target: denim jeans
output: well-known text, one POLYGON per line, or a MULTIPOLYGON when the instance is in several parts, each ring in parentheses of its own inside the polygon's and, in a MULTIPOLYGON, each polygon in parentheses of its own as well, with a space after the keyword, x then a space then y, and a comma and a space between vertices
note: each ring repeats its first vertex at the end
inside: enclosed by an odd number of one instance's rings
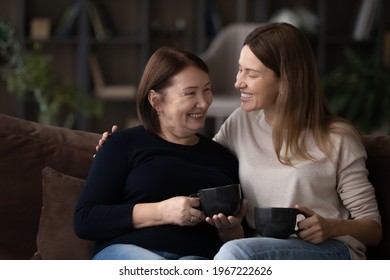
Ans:
POLYGON ((248 238, 233 240, 224 244, 214 258, 216 260, 350 260, 351 258, 348 247, 343 242, 333 239, 329 239, 321 244, 313 244, 298 238, 279 239, 262 237, 254 237, 252 238, 248 238))
POLYGON ((167 252, 159 251, 154 251, 148 250, 138 246, 130 244, 115 244, 105 248, 96 254, 93 258, 93 260, 206 260, 206 258, 199 256, 183 256, 176 254, 167 252))

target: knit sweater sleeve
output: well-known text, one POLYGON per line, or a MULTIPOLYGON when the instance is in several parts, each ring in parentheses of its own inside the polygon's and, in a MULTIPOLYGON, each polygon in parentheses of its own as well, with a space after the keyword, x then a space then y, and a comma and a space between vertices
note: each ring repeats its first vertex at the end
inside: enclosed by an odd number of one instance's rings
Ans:
POLYGON ((344 136, 337 136, 338 148, 337 179, 337 190, 343 203, 350 213, 351 218, 371 218, 381 224, 381 218, 378 209, 373 186, 369 181, 367 176, 368 172, 366 168, 365 161, 367 156, 363 144, 353 137, 342 135, 344 136))
POLYGON ((132 225, 131 215, 134 204, 128 203, 120 203, 123 193, 123 188, 128 172, 128 157, 126 151, 125 144, 119 133, 114 133, 97 154, 93 162, 87 178, 85 186, 79 199, 75 214, 75 232, 82 238, 93 240, 102 240, 112 238, 121 234, 132 229, 132 225))

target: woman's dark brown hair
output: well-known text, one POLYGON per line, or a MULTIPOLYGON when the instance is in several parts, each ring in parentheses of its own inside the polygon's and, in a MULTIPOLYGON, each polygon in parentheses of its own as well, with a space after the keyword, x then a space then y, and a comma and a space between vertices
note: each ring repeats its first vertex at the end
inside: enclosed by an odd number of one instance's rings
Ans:
POLYGON ((138 88, 136 101, 137 103, 137 110, 138 116, 142 122, 146 130, 155 133, 159 133, 161 129, 156 110, 151 105, 148 99, 148 95, 151 90, 158 92, 162 92, 166 87, 171 86, 172 78, 188 67, 191 66, 198 68, 208 74, 209 72, 208 68, 204 61, 197 56, 191 53, 186 51, 168 47, 161 47, 151 56, 146 66, 138 88))

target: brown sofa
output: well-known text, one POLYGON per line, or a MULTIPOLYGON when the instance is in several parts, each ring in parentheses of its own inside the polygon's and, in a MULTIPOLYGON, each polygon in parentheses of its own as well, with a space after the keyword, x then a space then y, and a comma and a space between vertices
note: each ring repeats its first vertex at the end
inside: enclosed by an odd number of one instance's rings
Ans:
MULTIPOLYGON (((82 187, 94 154, 94 147, 100 137, 99 134, 56 127, 46 126, 36 123, 0 114, 0 220, 1 224, 0 237, 0 259, 87 259, 92 242, 78 239, 73 232, 73 211, 79 192, 82 187)), ((375 187, 383 223, 383 240, 379 246, 368 249, 368 259, 390 259, 390 136, 365 136, 364 139, 368 154, 367 166, 370 173, 370 179, 375 187)))

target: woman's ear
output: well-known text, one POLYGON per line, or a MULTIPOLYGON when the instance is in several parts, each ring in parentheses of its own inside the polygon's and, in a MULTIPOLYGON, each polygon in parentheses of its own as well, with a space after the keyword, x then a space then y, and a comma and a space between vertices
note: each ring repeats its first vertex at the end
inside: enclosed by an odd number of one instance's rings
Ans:
POLYGON ((159 112, 161 100, 161 94, 160 94, 153 90, 150 90, 148 93, 148 98, 149 102, 154 109, 158 112, 159 112))

